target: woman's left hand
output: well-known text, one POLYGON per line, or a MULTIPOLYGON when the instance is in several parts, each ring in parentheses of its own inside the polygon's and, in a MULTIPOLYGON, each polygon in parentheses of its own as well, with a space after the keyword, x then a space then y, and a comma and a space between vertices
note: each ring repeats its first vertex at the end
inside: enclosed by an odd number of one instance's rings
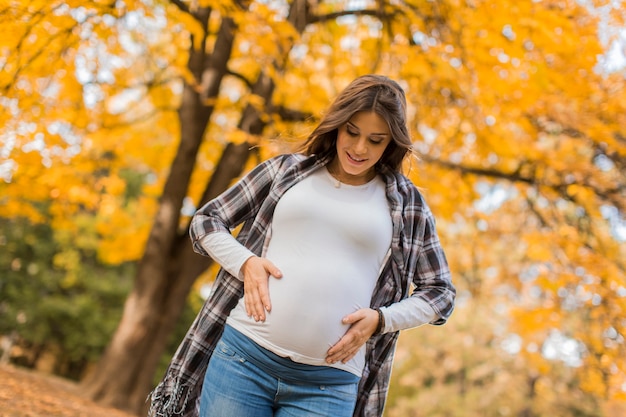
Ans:
POLYGON ((338 342, 327 351, 326 363, 332 364, 340 361, 345 363, 355 356, 359 350, 369 339, 373 335, 377 328, 379 319, 377 311, 370 308, 364 308, 356 311, 343 318, 342 322, 351 326, 338 342))

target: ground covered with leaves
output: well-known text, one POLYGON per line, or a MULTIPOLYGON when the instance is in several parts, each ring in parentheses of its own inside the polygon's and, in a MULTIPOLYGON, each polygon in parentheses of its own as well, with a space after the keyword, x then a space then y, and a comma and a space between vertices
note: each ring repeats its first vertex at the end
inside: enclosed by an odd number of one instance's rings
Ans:
POLYGON ((82 395, 78 385, 74 382, 49 375, 11 366, 1 365, 0 370, 0 417, 137 417, 131 414, 98 405, 87 399, 82 395))

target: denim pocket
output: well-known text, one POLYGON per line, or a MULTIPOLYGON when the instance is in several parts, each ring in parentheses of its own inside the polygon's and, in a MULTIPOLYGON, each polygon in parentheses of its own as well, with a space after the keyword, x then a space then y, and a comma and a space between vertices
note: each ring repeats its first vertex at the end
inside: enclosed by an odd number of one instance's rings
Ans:
POLYGON ((213 355, 217 355, 226 360, 233 360, 241 362, 247 361, 236 351, 223 341, 221 339, 216 346, 213 355))
POLYGON ((331 392, 341 396, 345 398, 356 398, 357 393, 358 389, 358 383, 351 384, 331 385, 320 385, 320 390, 325 391, 331 392))

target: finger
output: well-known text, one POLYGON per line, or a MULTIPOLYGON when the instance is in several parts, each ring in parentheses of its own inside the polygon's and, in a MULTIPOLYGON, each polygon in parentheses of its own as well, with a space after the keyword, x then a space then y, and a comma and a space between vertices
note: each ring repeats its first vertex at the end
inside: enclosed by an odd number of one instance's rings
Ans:
POLYGON ((252 279, 248 279, 244 285, 244 301, 246 309, 246 313, 256 321, 261 321, 265 319, 264 314, 264 310, 260 299, 259 290, 259 285, 252 279))
POLYGON ((343 317, 342 322, 344 324, 353 324, 359 320, 361 320, 360 319, 357 314, 359 312, 356 312, 343 317))
POLYGON ((251 284, 249 284, 248 280, 244 280, 244 303, 247 316, 250 317, 253 315, 251 300, 252 294, 251 284))
POLYGON ((261 322, 265 321, 265 310, 261 298, 259 289, 257 286, 257 292, 256 290, 254 296, 251 301, 252 305, 252 309, 254 316, 255 321, 261 321, 261 322))
POLYGON ((264 267, 268 274, 276 278, 280 278, 282 277, 282 273, 272 262, 265 258, 264 259, 264 267))
POLYGON ((344 350, 350 339, 350 332, 348 331, 340 340, 327 351, 327 356, 331 357, 336 356, 342 351, 344 350))
POLYGON ((250 297, 247 292, 244 292, 244 300, 245 310, 248 317, 250 317, 252 316, 252 312, 251 307, 249 301, 249 297, 250 297))
POLYGON ((344 324, 354 324, 362 320, 366 320, 368 316, 373 310, 369 308, 363 308, 358 310, 343 317, 342 322, 344 324))
POLYGON ((355 356, 363 345, 356 340, 352 343, 346 345, 337 358, 337 360, 346 363, 355 356))
POLYGON ((257 291, 258 307, 264 314, 265 310, 270 311, 271 309, 271 303, 269 293, 269 283, 266 279, 265 282, 261 282, 258 284, 257 291))
POLYGON ((328 350, 326 359, 328 363, 334 363, 339 361, 346 362, 353 358, 367 341, 368 337, 362 331, 357 329, 356 326, 352 326, 350 330, 333 346, 328 350))
POLYGON ((333 364, 334 363, 341 362, 346 363, 355 356, 359 349, 347 348, 346 349, 339 351, 332 355, 327 358, 327 363, 333 364))
POLYGON ((357 350, 354 350, 347 352, 346 353, 341 359, 339 359, 342 363, 346 363, 350 361, 356 354, 358 352, 358 348, 357 350))
POLYGON ((265 280, 263 282, 259 282, 258 289, 260 301, 264 310, 271 311, 271 301, 269 293, 269 280, 271 277, 278 278, 282 278, 282 273, 270 260, 263 258, 263 267, 266 274, 265 280))
POLYGON ((339 342, 338 342, 328 350, 327 354, 327 358, 326 358, 329 363, 334 363, 340 361, 344 357, 345 353, 349 348, 350 342, 352 337, 349 332, 342 337, 339 342))
POLYGON ((244 298, 247 316, 251 317, 258 321, 258 314, 255 301, 256 296, 256 292, 252 289, 252 285, 249 285, 247 290, 244 293, 244 298))

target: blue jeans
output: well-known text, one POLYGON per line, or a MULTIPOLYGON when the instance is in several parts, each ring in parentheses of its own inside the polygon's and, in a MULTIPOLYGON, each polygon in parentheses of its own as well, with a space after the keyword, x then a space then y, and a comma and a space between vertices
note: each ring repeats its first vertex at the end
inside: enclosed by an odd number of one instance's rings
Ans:
POLYGON ((339 385, 315 385, 304 382, 294 383, 269 374, 253 364, 220 339, 212 355, 205 375, 200 402, 200 417, 348 417, 352 416, 356 401, 358 383, 339 385))

